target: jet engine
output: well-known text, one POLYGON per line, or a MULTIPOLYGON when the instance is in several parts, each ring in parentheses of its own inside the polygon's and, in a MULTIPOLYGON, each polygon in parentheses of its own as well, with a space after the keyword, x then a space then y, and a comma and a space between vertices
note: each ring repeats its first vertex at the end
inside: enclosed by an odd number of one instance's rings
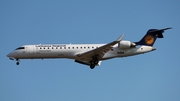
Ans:
POLYGON ((135 43, 128 41, 123 41, 125 40, 119 42, 121 43, 118 43, 118 47, 121 49, 128 49, 132 47, 135 47, 137 45, 135 43))

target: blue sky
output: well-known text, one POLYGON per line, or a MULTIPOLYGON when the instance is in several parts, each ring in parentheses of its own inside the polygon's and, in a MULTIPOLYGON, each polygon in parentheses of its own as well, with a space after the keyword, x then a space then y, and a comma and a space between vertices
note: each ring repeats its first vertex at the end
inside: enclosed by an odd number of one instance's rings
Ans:
POLYGON ((147 1, 141 0, 132 1, 124 0, 91 0, 87 1, 83 0, 7 0, 0 0, 0 40, 1 44, 0 61, 0 101, 82 101, 95 101, 99 100, 108 101, 178 101, 180 100, 180 56, 179 51, 180 23, 179 0, 151 0, 147 1), (165 38, 157 40, 154 46, 158 49, 157 50, 146 54, 124 58, 120 58, 104 61, 103 60, 102 65, 92 70, 87 66, 75 63, 73 60, 63 59, 33 60, 21 60, 21 64, 18 66, 15 65, 15 61, 10 61, 5 55, 20 46, 27 44, 56 44, 60 43, 64 44, 73 43, 108 43, 118 38, 121 34, 125 34, 124 38, 125 40, 138 41, 142 38, 148 29, 153 28, 164 28, 166 27, 173 27, 173 29, 169 30, 164 33, 165 38))

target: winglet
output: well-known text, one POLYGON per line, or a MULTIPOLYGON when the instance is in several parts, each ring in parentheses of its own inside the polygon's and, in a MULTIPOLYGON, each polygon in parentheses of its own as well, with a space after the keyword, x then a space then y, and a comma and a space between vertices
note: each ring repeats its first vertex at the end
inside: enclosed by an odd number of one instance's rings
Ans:
POLYGON ((122 41, 122 39, 124 35, 123 33, 116 41, 118 42, 122 41))

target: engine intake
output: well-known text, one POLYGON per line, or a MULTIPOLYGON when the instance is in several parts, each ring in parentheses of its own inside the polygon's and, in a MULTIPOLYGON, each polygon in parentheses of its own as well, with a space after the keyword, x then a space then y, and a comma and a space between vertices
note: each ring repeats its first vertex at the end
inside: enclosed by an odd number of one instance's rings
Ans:
POLYGON ((136 46, 136 44, 132 42, 128 41, 120 41, 122 42, 118 43, 118 47, 121 49, 128 49, 136 46))

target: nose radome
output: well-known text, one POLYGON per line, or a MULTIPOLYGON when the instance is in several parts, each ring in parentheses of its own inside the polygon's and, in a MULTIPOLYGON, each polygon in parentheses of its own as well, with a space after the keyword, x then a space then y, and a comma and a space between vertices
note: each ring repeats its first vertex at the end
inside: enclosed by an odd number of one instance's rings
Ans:
POLYGON ((10 57, 10 53, 5 56, 10 57))
POLYGON ((13 52, 9 52, 11 53, 7 54, 7 57, 13 57, 13 52))
POLYGON ((6 55, 10 60, 14 60, 13 53, 12 52, 6 55))

